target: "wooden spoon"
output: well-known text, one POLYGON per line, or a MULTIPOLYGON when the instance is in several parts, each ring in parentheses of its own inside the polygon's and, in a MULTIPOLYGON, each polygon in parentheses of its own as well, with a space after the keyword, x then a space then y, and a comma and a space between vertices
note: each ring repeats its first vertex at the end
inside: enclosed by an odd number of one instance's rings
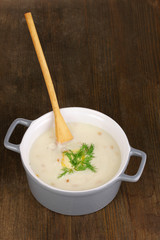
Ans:
POLYGON ((29 30, 33 43, 35 49, 40 65, 45 81, 49 95, 53 110, 55 117, 55 127, 56 137, 58 142, 61 143, 69 141, 73 139, 73 137, 64 120, 61 114, 58 103, 55 91, 50 74, 45 58, 39 39, 35 26, 32 16, 30 12, 26 13, 25 12, 25 17, 29 30))

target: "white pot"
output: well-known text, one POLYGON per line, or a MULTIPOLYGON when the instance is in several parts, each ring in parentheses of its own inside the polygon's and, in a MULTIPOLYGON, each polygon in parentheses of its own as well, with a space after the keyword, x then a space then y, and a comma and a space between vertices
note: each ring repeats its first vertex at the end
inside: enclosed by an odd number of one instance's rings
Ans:
POLYGON ((23 166, 26 172, 27 177, 30 189, 33 195, 42 205, 51 210, 62 214, 71 215, 80 215, 92 213, 103 208, 114 199, 118 191, 122 181, 133 182, 138 181, 143 171, 146 161, 146 154, 139 150, 130 147, 127 137, 121 127, 112 119, 106 115, 94 110, 83 108, 73 107, 69 108, 64 108, 60 110, 66 122, 78 122, 89 123, 103 129, 111 135, 116 141, 119 146, 121 153, 121 166, 118 172, 111 180, 103 185, 90 190, 78 191, 71 191, 58 189, 48 185, 39 179, 34 173, 29 164, 29 153, 32 145, 36 138, 53 125, 54 121, 54 116, 52 111, 33 121, 20 118, 14 120, 7 132, 4 142, 5 147, 13 151, 20 153, 23 166), (18 124, 20 124, 28 127, 28 128, 24 135, 20 145, 10 143, 9 140, 11 135, 18 124), (124 174, 124 173, 132 155, 141 157, 141 162, 138 170, 135 175, 131 176, 124 174))

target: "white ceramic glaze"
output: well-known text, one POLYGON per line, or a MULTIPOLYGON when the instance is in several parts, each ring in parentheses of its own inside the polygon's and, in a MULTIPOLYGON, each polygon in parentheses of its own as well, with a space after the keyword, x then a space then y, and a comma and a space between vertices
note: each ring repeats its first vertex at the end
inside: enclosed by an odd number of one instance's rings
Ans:
POLYGON ((50 112, 37 119, 32 122, 24 119, 16 119, 11 125, 6 135, 4 142, 5 147, 16 152, 20 152, 22 163, 26 172, 29 186, 33 195, 42 205, 51 210, 62 214, 71 215, 80 215, 92 213, 103 208, 114 199, 118 191, 122 181, 126 181, 133 182, 138 181, 143 171, 146 160, 146 154, 139 150, 130 147, 127 137, 121 127, 112 119, 106 115, 94 110, 83 108, 72 107, 74 108, 65 108, 60 110, 66 122, 80 122, 92 124, 103 129, 111 135, 116 140, 121 152, 121 167, 115 176, 107 183, 99 187, 93 189, 81 191, 70 191, 57 189, 44 183, 35 175, 30 166, 29 161, 29 155, 30 149, 35 139, 52 126, 54 122, 54 117, 53 112, 50 112), (9 139, 17 124, 21 124, 29 127, 24 135, 20 145, 10 144, 9 139), (124 172, 128 164, 131 155, 135 155, 142 158, 141 163, 137 172, 134 176, 125 175, 124 172))

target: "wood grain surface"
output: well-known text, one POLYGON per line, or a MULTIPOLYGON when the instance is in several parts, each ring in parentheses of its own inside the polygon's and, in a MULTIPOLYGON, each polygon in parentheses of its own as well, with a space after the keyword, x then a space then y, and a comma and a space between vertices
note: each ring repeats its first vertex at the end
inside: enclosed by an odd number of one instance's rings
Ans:
MULTIPOLYGON (((1 113, 0 126, 0 240, 42 240, 46 239, 65 240, 101 240, 105 239, 112 240, 160 240, 160 234, 160 4, 159 0, 55 0, 51 1, 39 0, 16 1, 6 0, 0 0, 0 109, 1 113), (19 155, 4 148, 3 141, 8 128, 13 120, 19 117, 33 120, 51 110, 51 105, 38 61, 29 34, 24 16, 24 12, 32 11, 38 33, 53 80, 60 107, 77 106, 95 109, 108 115, 118 122, 125 131, 131 146, 147 152, 147 163, 141 178, 137 183, 123 183, 117 196, 107 207, 93 214, 73 217, 61 215, 50 211, 39 204, 33 197, 29 189, 25 173, 19 155)), ((26 129, 18 127, 10 140, 19 144, 26 129)), ((132 158, 126 173, 132 174, 136 172, 140 161, 136 158, 132 158)))

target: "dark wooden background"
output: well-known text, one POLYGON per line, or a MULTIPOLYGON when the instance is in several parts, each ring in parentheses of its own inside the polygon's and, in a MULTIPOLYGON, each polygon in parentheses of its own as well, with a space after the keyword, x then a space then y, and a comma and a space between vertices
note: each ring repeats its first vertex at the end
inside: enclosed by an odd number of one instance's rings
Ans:
MULTIPOLYGON (((50 1, 42 0, 30 0, 24 1, 0 0, 0 109, 1 113, 0 124, 0 228, 0 240, 24 240, 28 239, 39 240, 43 239, 86 240, 116 239, 129 240, 160 240, 160 234, 160 0, 54 0, 50 1), (30 119, 35 119, 51 110, 51 106, 46 88, 23 14, 31 10, 54 83, 60 107, 79 106, 98 110, 108 115, 118 122, 127 134, 131 146, 145 151, 148 157, 146 166, 140 180, 136 183, 123 183, 117 196, 107 207, 91 215, 73 217, 61 215, 50 211, 40 205, 31 195, 24 170, 22 166, 19 154, 10 151, 4 148, 3 139, 11 122, 18 117, 30 119)), ((20 143, 24 128, 17 128, 12 138, 13 143, 20 143)), ((132 159, 128 171, 131 174, 136 172, 139 163, 137 159, 132 159)))

